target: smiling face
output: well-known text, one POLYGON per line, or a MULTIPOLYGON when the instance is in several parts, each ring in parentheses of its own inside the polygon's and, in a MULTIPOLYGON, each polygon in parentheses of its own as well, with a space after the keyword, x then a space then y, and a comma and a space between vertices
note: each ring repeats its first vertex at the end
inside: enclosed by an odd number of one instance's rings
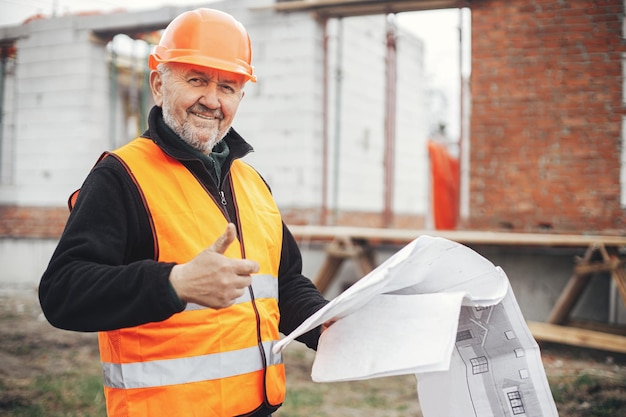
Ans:
POLYGON ((162 108, 165 123, 188 144, 203 153, 208 155, 216 143, 224 137, 230 128, 241 100, 244 94, 242 90, 245 83, 244 76, 220 70, 179 63, 161 64, 156 71, 151 72, 151 87, 155 103, 162 108))

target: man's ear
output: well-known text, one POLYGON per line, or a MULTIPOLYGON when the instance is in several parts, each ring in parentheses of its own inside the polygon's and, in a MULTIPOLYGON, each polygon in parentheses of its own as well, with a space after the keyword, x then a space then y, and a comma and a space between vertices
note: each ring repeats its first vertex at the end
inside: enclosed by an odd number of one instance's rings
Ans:
POLYGON ((161 73, 153 69, 150 74, 150 85, 153 98, 154 101, 157 106, 162 106, 163 100, 162 90, 163 82, 161 73))

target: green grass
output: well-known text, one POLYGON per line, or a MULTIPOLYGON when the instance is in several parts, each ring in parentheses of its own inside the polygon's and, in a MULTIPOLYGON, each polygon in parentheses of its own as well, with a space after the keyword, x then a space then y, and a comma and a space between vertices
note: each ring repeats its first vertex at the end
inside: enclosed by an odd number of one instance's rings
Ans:
MULTIPOLYGON (((54 366, 46 368, 53 371, 37 375, 33 372, 0 381, 0 416, 5 417, 106 417, 99 358, 74 354, 68 347, 55 345, 57 349, 41 349, 40 343, 24 343, 26 340, 6 338, 8 350, 17 357, 32 357, 34 366, 39 366, 37 358, 45 357, 54 366)), ((353 415, 357 412, 364 416, 402 417, 415 415, 414 406, 417 400, 415 378, 411 376, 348 382, 317 384, 310 380, 312 353, 295 350, 287 353, 288 374, 287 395, 283 406, 275 413, 275 417, 333 417, 353 415)), ((616 371, 596 371, 589 369, 548 377, 554 398, 561 416, 576 417, 612 417, 626 415, 626 374, 616 371)))
POLYGON ((8 410, 4 410, 9 414, 2 414, 11 417, 106 417, 105 404, 101 379, 100 375, 89 375, 72 373, 53 376, 49 375, 42 375, 32 380, 26 388, 31 395, 22 398, 8 410))
POLYGON ((622 414, 626 409, 626 402, 622 393, 626 388, 626 381, 612 381, 602 377, 586 373, 582 373, 572 378, 556 380, 550 380, 550 384, 553 397, 562 415, 575 415, 583 417, 614 417, 622 414))
POLYGON ((294 408, 309 407, 313 407, 320 406, 323 402, 323 395, 318 391, 307 389, 293 389, 288 391, 287 390, 286 398, 285 402, 291 404, 294 408))
POLYGON ((287 391, 284 403, 286 405, 281 408, 280 415, 282 417, 330 417, 323 413, 315 412, 318 409, 323 405, 324 397, 322 392, 316 389, 298 388, 294 388, 287 391))

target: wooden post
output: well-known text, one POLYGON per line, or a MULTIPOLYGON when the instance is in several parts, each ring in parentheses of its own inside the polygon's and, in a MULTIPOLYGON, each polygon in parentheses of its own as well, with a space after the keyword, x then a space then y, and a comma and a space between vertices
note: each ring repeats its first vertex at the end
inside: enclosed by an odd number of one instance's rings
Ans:
POLYGON ((588 248, 584 256, 574 268, 574 272, 558 299, 547 320, 548 323, 555 324, 562 324, 566 322, 568 317, 589 281, 591 274, 601 272, 609 272, 612 278, 616 283, 622 299, 626 302, 626 273, 622 262, 617 256, 610 256, 604 244, 592 244, 588 248), (596 251, 600 252, 603 260, 591 262, 591 258, 596 251))
POLYGON ((326 256, 324 261, 314 280, 314 283, 320 292, 324 293, 335 278, 344 260, 353 258, 357 265, 358 272, 365 275, 372 271, 376 266, 373 251, 368 244, 366 240, 357 239, 353 239, 346 237, 338 237, 331 242, 326 248, 326 256))

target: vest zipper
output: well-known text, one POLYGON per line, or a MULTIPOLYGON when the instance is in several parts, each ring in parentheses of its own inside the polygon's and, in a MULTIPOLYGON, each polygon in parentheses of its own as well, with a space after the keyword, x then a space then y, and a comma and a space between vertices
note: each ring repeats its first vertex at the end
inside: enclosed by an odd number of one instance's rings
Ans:
MULTIPOLYGON (((251 305, 253 309, 256 323, 257 341, 259 351, 263 365, 263 387, 264 405, 268 406, 271 410, 272 407, 269 402, 267 392, 267 369, 270 365, 268 362, 263 345, 263 341, 261 331, 261 319, 252 285, 249 285, 248 289, 251 299, 251 305)), ((246 259, 245 247, 244 242, 244 237, 242 231, 242 226, 240 220, 237 223, 237 231, 241 248, 242 259, 246 259)), ((230 186, 233 204, 236 209, 237 206, 235 193, 231 177, 230 182, 231 186, 230 186)), ((226 202, 223 190, 220 190, 219 193, 226 212, 226 202)))

